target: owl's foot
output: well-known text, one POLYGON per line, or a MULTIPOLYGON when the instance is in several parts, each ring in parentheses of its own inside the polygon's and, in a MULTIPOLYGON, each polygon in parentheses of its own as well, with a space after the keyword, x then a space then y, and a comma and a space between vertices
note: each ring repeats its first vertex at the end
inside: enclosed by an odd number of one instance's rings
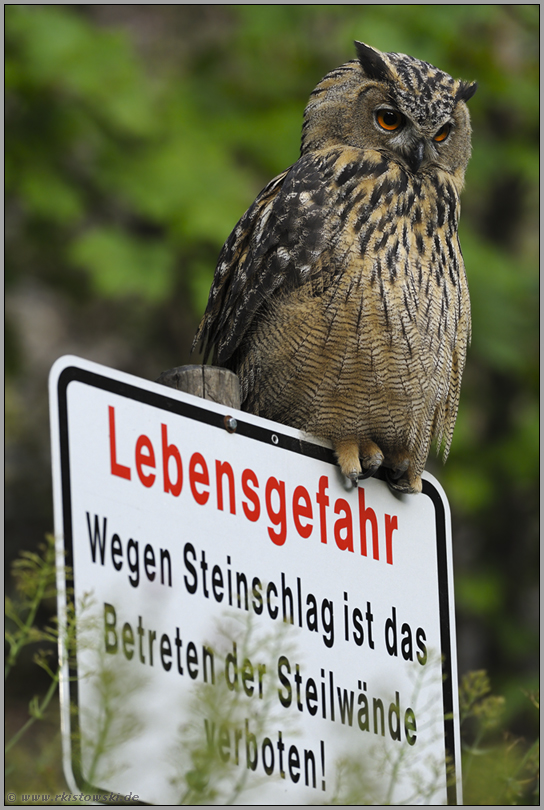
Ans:
POLYGON ((359 476, 359 480, 371 477, 380 467, 384 460, 384 455, 378 446, 372 440, 366 440, 360 444, 359 450, 362 463, 362 471, 359 476))
POLYGON ((411 494, 416 494, 422 492, 422 481, 421 476, 414 474, 409 468, 409 461, 407 458, 404 462, 391 469, 385 468, 385 474, 388 485, 391 489, 402 493, 411 494))
POLYGON ((365 479, 373 475, 380 467, 384 459, 383 454, 377 445, 371 441, 366 441, 359 446, 359 442, 354 438, 335 441, 334 446, 339 465, 344 475, 354 482, 361 479, 365 479))
POLYGON ((357 481, 358 477, 361 472, 361 466, 359 458, 359 450, 357 441, 354 439, 347 439, 334 442, 334 448, 342 473, 353 482, 357 481))

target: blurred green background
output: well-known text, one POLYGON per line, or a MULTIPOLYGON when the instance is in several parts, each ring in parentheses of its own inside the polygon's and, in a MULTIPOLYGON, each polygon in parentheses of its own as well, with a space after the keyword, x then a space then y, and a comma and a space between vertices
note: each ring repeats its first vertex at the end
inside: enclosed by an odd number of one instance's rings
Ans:
MULTIPOLYGON (((56 358, 69 352, 153 380, 165 369, 199 359, 189 355, 191 341, 205 304, 219 249, 240 217, 267 181, 298 159, 302 114, 311 90, 327 71, 354 57, 354 38, 383 50, 406 52, 480 86, 469 105, 473 124, 473 152, 462 202, 461 237, 473 307, 473 333, 452 449, 445 468, 433 458, 428 466, 444 486, 452 507, 460 673, 487 668, 493 689, 506 697, 509 727, 514 734, 536 735, 536 719, 524 692, 537 687, 539 608, 538 305, 539 5, 128 5, 6 5, 5 15, 6 432, 6 545, 8 562, 22 549, 35 547, 52 527, 47 381, 48 370, 56 358)), ((22 676, 11 694, 14 707, 35 686, 22 676)))

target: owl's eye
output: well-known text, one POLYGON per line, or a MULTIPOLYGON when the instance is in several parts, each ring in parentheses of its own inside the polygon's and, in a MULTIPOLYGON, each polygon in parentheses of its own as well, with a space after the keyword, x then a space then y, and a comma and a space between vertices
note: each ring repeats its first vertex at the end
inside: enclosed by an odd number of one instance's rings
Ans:
POLYGON ((438 143, 445 141, 450 133, 451 129, 451 124, 447 123, 442 126, 434 136, 433 140, 438 143))
POLYGON ((392 132, 399 129, 404 122, 404 116, 400 113, 391 109, 380 109, 376 111, 376 121, 381 128, 389 132, 392 132))

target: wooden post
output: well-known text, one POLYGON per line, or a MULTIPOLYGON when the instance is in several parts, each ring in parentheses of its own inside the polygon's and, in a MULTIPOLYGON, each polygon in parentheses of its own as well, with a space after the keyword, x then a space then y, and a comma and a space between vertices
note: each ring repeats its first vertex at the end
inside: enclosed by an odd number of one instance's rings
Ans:
POLYGON ((164 371, 158 378, 156 382, 209 400, 216 403, 225 405, 233 408, 240 409, 240 387, 237 375, 233 372, 227 369, 219 367, 202 365, 186 365, 164 371))

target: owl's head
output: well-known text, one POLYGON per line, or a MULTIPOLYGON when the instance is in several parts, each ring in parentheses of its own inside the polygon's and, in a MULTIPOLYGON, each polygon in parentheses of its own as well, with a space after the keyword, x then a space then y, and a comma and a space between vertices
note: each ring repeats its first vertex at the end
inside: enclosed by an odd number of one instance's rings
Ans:
POLYGON ((477 84, 454 79, 436 67, 407 55, 395 53, 383 53, 360 42, 355 42, 358 58, 349 62, 330 72, 316 87, 305 110, 301 154, 337 145, 377 150, 399 163, 411 173, 423 173, 440 169, 453 175, 462 184, 471 149, 471 130, 467 102, 476 91, 477 84))

